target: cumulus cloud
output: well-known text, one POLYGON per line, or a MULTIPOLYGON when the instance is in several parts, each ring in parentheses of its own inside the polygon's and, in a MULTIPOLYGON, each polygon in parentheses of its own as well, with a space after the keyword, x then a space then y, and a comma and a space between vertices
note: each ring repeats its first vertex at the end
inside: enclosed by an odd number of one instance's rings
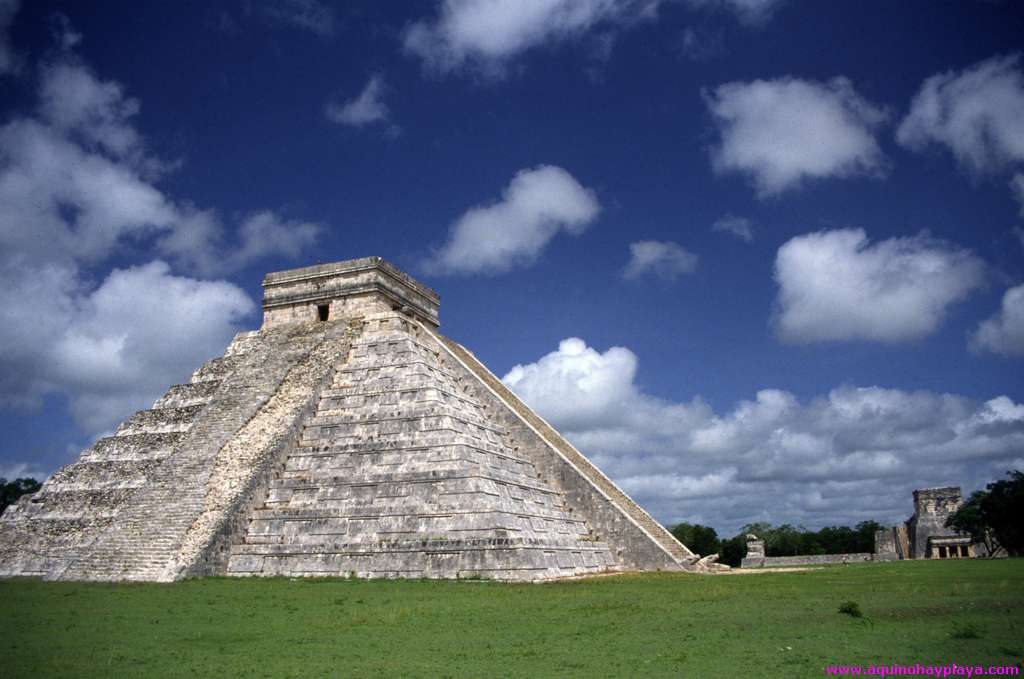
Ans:
POLYGON ((949 306, 965 298, 984 283, 984 263, 969 251, 925 235, 888 239, 871 245, 863 229, 842 229, 808 234, 791 239, 778 249, 775 265, 775 280, 779 287, 773 323, 781 340, 797 343, 837 340, 861 340, 896 342, 917 339, 932 333, 941 323, 949 306))
POLYGON ((284 218, 273 211, 265 210, 249 214, 239 220, 233 242, 228 237, 226 228, 214 210, 200 211, 189 209, 180 214, 174 230, 159 239, 155 245, 157 251, 187 269, 205 276, 222 275, 236 272, 265 257, 274 256, 297 257, 315 242, 325 228, 319 223, 284 218))
POLYGON ((990 318, 982 322, 970 338, 969 347, 976 352, 989 352, 1006 356, 1024 356, 1024 285, 1018 285, 1007 290, 1003 297, 1000 311, 990 318))
POLYGON ((519 171, 503 192, 501 201, 471 208, 458 219, 452 227, 447 242, 424 263, 427 269, 437 273, 494 275, 534 263, 549 242, 560 232, 577 235, 586 230, 601 211, 594 191, 584 187, 564 169, 554 166, 542 165, 519 171))
POLYGON ((45 67, 39 93, 41 114, 59 134, 79 136, 86 146, 98 146, 115 157, 124 158, 140 150, 141 138, 131 124, 131 120, 139 111, 139 102, 125 95, 121 86, 113 81, 101 81, 84 65, 71 62, 59 62, 45 67))
POLYGON ((172 275, 167 264, 158 260, 142 266, 113 270, 98 287, 92 290, 73 266, 52 263, 39 267, 24 259, 8 259, 0 265, 0 356, 0 405, 27 407, 42 394, 57 392, 68 395, 74 417, 90 434, 105 431, 130 411, 146 407, 171 384, 186 379, 191 370, 210 357, 220 353, 256 306, 239 287, 224 281, 202 281, 172 275))
POLYGON ((119 83, 100 80, 87 66, 70 59, 42 67, 37 116, 15 118, 0 128, 0 233, 0 248, 45 262, 98 262, 114 252, 156 238, 157 251, 205 275, 217 271, 230 272, 268 254, 296 255, 314 239, 320 225, 285 220, 269 212, 259 212, 239 222, 230 238, 216 211, 199 209, 168 197, 155 182, 170 165, 149 154, 133 122, 140 104, 125 94, 119 83))
POLYGON ((262 8, 263 14, 273 20, 300 29, 309 31, 324 38, 330 37, 334 34, 336 21, 333 9, 328 5, 318 0, 274 0, 263 4, 262 8))
POLYGON ((729 234, 746 242, 752 242, 754 236, 752 224, 749 219, 730 214, 726 214, 714 222, 712 229, 717 232, 729 234))
POLYGON ((39 68, 38 107, 33 115, 16 116, 0 127, 0 316, 0 407, 33 407, 46 394, 65 394, 76 421, 91 435, 103 432, 133 409, 145 407, 171 383, 184 379, 202 361, 220 352, 256 306, 238 286, 224 281, 209 281, 173 274, 167 261, 153 260, 155 255, 204 276, 223 275, 266 255, 293 256, 314 239, 320 225, 285 219, 268 210, 242 216, 230 230, 212 209, 204 210, 166 195, 156 182, 171 166, 152 155, 133 123, 140 107, 117 82, 103 81, 68 51, 75 44, 65 24, 60 58, 39 68), (109 261, 122 263, 111 272, 109 261), (134 267, 124 262, 149 262, 134 267))
POLYGON ((636 279, 648 274, 654 274, 665 280, 676 280, 680 275, 694 272, 698 264, 698 256, 691 253, 677 243, 656 241, 641 241, 630 244, 631 257, 623 273, 625 279, 636 279))
POLYGON ((783 4, 784 0, 686 0, 692 7, 719 9, 729 11, 733 13, 744 23, 751 25, 758 25, 767 22, 778 8, 783 4))
POLYGON ((1020 54, 990 58, 961 71, 950 71, 927 78, 912 101, 910 111, 900 124, 897 133, 898 142, 916 151, 935 144, 948 148, 960 164, 973 173, 981 173, 999 170, 1010 164, 1024 161, 1024 75, 1020 68, 1020 54))
POLYGON ((329 103, 326 108, 326 115, 328 119, 339 124, 360 127, 377 122, 386 122, 389 117, 389 110, 382 100, 385 87, 383 79, 379 74, 371 77, 367 84, 358 96, 347 101, 343 104, 329 103))
POLYGON ((912 489, 929 485, 963 484, 974 488, 1003 473, 1018 457, 1024 441, 1024 406, 1002 395, 982 403, 952 394, 865 387, 841 386, 803 403, 785 390, 765 389, 719 414, 698 397, 685 403, 659 399, 643 392, 636 380, 638 357, 626 347, 613 347, 601 353, 576 337, 562 341, 557 349, 532 363, 515 366, 502 380, 663 522, 694 521, 712 525, 730 536, 746 523, 763 520, 807 525, 850 524, 869 519, 895 523, 909 515, 912 489))
POLYGON ((720 142, 711 151, 713 168, 718 173, 738 172, 751 177, 760 197, 772 196, 800 186, 808 180, 861 175, 881 175, 885 169, 885 160, 873 132, 887 117, 885 111, 861 97, 846 78, 835 78, 825 83, 786 77, 777 80, 727 83, 703 94, 720 136, 720 142))
POLYGON ((562 41, 578 37, 598 27, 617 27, 655 16, 660 0, 444 0, 434 20, 413 22, 404 35, 404 47, 407 52, 422 59, 427 67, 444 73, 466 66, 474 67, 491 74, 498 74, 508 60, 525 51, 545 43, 562 41))
POLYGON ((94 260, 107 254, 119 243, 130 237, 141 237, 172 228, 178 217, 177 210, 159 189, 142 178, 138 169, 131 164, 82 147, 55 128, 35 119, 17 119, 0 128, 0 201, 5 207, 0 213, 0 246, 47 260, 73 258, 94 260))
POLYGON ((14 73, 20 70, 21 64, 21 59, 10 44, 9 35, 9 29, 20 6, 20 0, 0 0, 0 75, 14 73))

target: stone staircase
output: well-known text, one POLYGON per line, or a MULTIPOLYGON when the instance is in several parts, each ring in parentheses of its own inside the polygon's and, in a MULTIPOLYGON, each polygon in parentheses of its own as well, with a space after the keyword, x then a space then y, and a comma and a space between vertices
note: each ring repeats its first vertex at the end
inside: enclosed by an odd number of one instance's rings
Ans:
POLYGON ((160 468, 185 439, 195 420, 214 397, 225 375, 229 373, 233 362, 219 357, 209 362, 195 372, 190 383, 174 386, 148 410, 138 412, 118 428, 114 434, 100 439, 75 462, 62 468, 47 481, 39 492, 8 509, 0 519, 0 575, 37 575, 54 578, 71 566, 69 556, 82 551, 99 538, 123 508, 148 484, 159 475, 160 468))
POLYGON ((195 372, 189 384, 172 387, 153 410, 136 414, 120 427, 114 437, 174 435, 173 448, 151 472, 124 506, 66 569, 50 577, 79 580, 168 580, 174 576, 167 573, 168 565, 175 562, 184 535, 200 513, 217 453, 274 393, 289 370, 323 340, 322 328, 314 328, 308 332, 268 333, 262 338, 246 332, 233 343, 225 356, 208 362, 195 372))

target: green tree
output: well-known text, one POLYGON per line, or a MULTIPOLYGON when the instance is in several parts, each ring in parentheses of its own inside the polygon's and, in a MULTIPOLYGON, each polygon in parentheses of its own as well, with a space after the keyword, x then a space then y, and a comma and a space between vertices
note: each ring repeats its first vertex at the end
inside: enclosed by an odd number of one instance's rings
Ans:
POLYGON ((715 553, 719 553, 720 541, 714 528, 697 524, 691 524, 683 522, 673 526, 670 530, 673 536, 695 553, 704 556, 715 553))
POLYGON ((848 553, 874 553, 875 537, 876 532, 884 528, 881 524, 873 520, 859 522, 855 527, 855 542, 848 553))
POLYGON ((982 501, 987 495, 987 491, 979 490, 972 493, 956 512, 948 517, 945 526, 961 533, 970 535, 975 542, 983 542, 991 555, 997 548, 994 535, 983 519, 982 508, 982 501))
POLYGON ((41 488, 41 483, 32 478, 19 478, 9 483, 6 478, 0 477, 0 514, 10 505, 15 503, 21 496, 37 492, 41 488))
POLYGON ((1024 515, 1024 472, 1016 470, 1007 472, 1007 478, 988 484, 985 489, 974 492, 958 511, 947 519, 946 526, 970 535, 976 541, 983 541, 991 554, 1001 547, 1011 556, 1024 555, 1024 528, 1020 517, 1024 515))
POLYGON ((745 531, 727 540, 721 540, 719 548, 719 562, 734 567, 739 567, 743 558, 746 554, 746 544, 745 531))

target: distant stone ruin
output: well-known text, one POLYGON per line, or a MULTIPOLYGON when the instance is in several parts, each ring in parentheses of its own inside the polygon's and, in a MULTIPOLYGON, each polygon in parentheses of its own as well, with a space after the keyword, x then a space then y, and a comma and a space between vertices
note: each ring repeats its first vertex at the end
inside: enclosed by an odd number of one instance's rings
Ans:
POLYGON ((920 489, 913 491, 915 512, 907 522, 890 528, 881 529, 875 533, 874 553, 835 554, 770 557, 765 556, 764 542, 754 535, 747 534, 747 553, 740 565, 745 568, 838 564, 875 561, 891 561, 905 559, 922 559, 971 558, 985 553, 984 544, 972 544, 972 538, 945 527, 945 522, 962 504, 961 490, 958 486, 920 489))
POLYGON ((974 544, 971 538, 945 526, 946 521, 963 503, 960 486, 918 489, 913 492, 914 513, 905 523, 877 531, 875 537, 875 560, 882 560, 969 558, 981 555, 986 551, 983 544, 974 544))
POLYGON ((24 498, 0 517, 0 576, 40 576, 47 579, 169 581, 199 575, 481 578, 530 581, 615 571, 712 569, 713 558, 704 564, 521 401, 463 346, 438 333, 438 294, 376 256, 268 274, 264 279, 263 328, 237 335, 224 355, 199 367, 187 383, 174 386, 149 409, 135 414, 48 480, 37 494, 24 498))

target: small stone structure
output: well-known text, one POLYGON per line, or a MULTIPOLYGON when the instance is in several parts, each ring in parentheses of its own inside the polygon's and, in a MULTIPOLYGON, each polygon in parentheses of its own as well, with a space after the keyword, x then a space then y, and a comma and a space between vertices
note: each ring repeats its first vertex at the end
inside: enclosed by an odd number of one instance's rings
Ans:
POLYGON ((946 521, 963 503, 960 487, 919 488, 913 492, 914 514, 903 524, 877 531, 875 537, 875 560, 971 558, 984 551, 983 545, 973 544, 971 538, 945 526, 946 521))
POLYGON ((747 549, 746 556, 749 559, 765 558, 766 557, 764 541, 753 534, 746 534, 746 545, 747 549))
POLYGON ((137 413, 48 480, 37 494, 24 498, 0 516, 0 576, 40 576, 48 579, 170 581, 193 575, 271 576, 472 577, 528 581, 622 570, 714 570, 714 558, 701 562, 568 442, 524 404, 466 348, 438 332, 439 295, 384 260, 373 257, 268 274, 264 280, 263 328, 237 335, 224 355, 201 366, 187 383, 174 386, 148 410, 137 413))

